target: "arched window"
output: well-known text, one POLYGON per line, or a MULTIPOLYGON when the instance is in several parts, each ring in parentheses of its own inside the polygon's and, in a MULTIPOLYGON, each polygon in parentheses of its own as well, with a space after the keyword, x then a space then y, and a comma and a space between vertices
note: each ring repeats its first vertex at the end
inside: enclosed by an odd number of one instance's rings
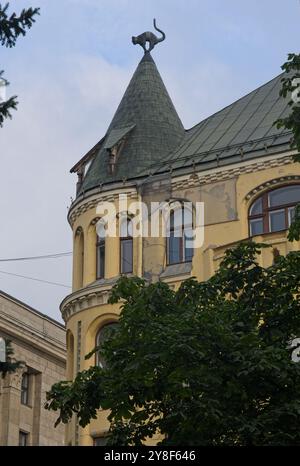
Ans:
POLYGON ((74 337, 71 331, 68 329, 66 334, 67 352, 67 376, 68 380, 73 380, 74 370, 74 337))
MULTIPOLYGON (((111 322, 101 327, 97 334, 96 339, 96 346, 100 348, 107 339, 111 336, 113 331, 115 330, 118 325, 118 322, 111 322)), ((102 355, 101 356, 100 351, 96 353, 96 365, 104 368, 106 367, 106 363, 103 356, 102 355)))
POLYGON ((97 233, 96 254, 96 278, 99 279, 105 278, 105 224, 100 221, 97 225, 96 229, 97 233))
POLYGON ((83 231, 81 227, 78 227, 75 233, 74 244, 74 257, 76 266, 74 272, 74 288, 77 289, 82 288, 83 284, 83 280, 84 258, 84 235, 83 231))
POLYGON ((249 234, 252 236, 270 232, 274 232, 288 229, 293 219, 296 204, 300 202, 300 185, 290 185, 266 192, 263 194, 253 202, 249 210, 249 234))
POLYGON ((191 262, 194 254, 192 234, 193 224, 192 212, 188 209, 183 207, 175 210, 171 210, 168 223, 167 252, 167 261, 168 265, 185 262, 191 262))
POLYGON ((132 223, 130 219, 126 217, 120 218, 120 270, 122 274, 131 273, 133 272, 133 248, 132 227, 132 223))

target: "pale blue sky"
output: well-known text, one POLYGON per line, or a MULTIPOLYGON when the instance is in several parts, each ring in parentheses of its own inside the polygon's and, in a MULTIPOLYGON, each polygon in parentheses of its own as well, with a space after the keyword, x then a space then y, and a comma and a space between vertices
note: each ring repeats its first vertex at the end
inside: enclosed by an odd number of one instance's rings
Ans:
MULTIPOLYGON (((71 250, 71 231, 66 219, 70 196, 74 196, 76 178, 68 173, 71 166, 102 137, 142 54, 140 47, 131 45, 131 36, 152 29, 152 21, 155 16, 158 24, 166 33, 168 39, 154 50, 153 56, 185 127, 189 128, 204 118, 269 80, 279 73, 288 52, 299 52, 300 1, 296 0, 254 0, 246 2, 238 0, 15 0, 10 2, 13 9, 19 10, 22 6, 41 6, 41 15, 32 29, 25 38, 21 38, 14 49, 1 49, 0 69, 4 68, 11 83, 9 93, 19 95, 19 109, 0 131, 0 152, 2 173, 0 189, 1 229, 0 258, 37 255, 71 250)), ((0 288, 55 318, 59 318, 58 304, 66 294, 66 289, 6 276, 0 273, 0 288)), ((0 263, 0 270, 16 273, 67 284, 71 283, 71 257, 57 260, 39 261, 28 263, 0 263)))

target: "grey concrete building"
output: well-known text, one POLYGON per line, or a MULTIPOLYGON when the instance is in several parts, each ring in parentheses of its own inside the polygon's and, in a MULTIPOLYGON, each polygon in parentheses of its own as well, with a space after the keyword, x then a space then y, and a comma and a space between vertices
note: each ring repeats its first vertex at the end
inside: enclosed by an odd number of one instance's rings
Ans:
POLYGON ((44 405, 47 392, 55 382, 65 379, 66 354, 65 337, 65 329, 63 325, 0 290, 0 335, 11 341, 15 360, 24 361, 24 365, 14 373, 7 374, 4 378, 0 377, 0 446, 11 445, 50 445, 55 446, 64 444, 64 426, 53 427, 57 417, 56 413, 45 410, 44 405))

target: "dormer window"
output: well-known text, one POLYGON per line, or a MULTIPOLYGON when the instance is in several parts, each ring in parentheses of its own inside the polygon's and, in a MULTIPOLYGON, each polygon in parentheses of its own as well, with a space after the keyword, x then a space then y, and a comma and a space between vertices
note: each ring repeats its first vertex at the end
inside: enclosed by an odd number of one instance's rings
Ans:
POLYGON ((128 136, 135 126, 136 125, 132 125, 113 129, 108 133, 106 140, 104 144, 104 148, 108 151, 109 156, 108 165, 108 171, 110 175, 114 174, 116 167, 117 162, 126 142, 128 136))
POLYGON ((83 173, 83 177, 85 177, 90 166, 91 166, 92 160, 91 158, 84 166, 83 173))

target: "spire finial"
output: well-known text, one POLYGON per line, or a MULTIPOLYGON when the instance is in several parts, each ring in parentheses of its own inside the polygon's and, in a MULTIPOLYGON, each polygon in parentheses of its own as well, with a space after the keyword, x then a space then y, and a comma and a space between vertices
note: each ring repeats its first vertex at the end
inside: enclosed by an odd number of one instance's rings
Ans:
POLYGON ((132 42, 134 45, 139 44, 144 50, 145 54, 151 52, 155 46, 156 45, 161 42, 165 40, 166 36, 165 33, 156 26, 156 19, 153 20, 154 27, 156 30, 162 34, 163 35, 159 38, 153 33, 149 31, 147 31, 137 36, 133 36, 132 38, 132 42), (146 44, 148 41, 149 45, 148 49, 146 48, 146 44))

